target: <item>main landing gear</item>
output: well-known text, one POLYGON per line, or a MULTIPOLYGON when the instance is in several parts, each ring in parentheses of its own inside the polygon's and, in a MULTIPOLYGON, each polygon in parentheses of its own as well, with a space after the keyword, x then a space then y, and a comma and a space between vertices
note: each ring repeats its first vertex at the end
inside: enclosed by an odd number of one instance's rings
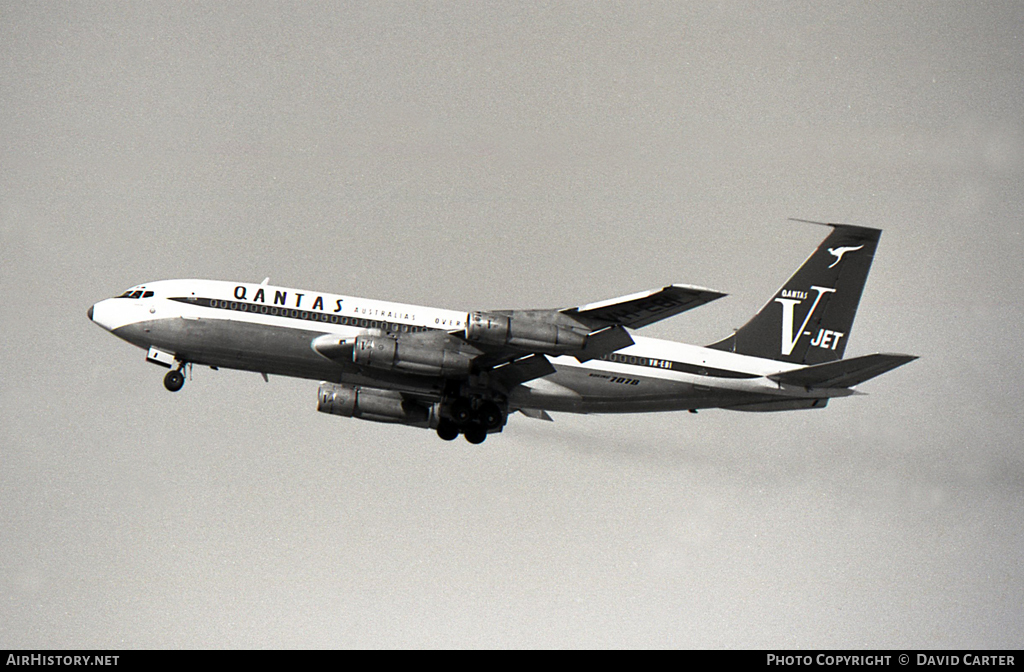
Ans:
POLYGON ((475 408, 470 399, 459 398, 452 403, 449 409, 449 416, 441 419, 437 428, 437 433, 440 438, 447 441, 455 440, 461 432, 468 442, 475 445, 483 443, 486 439, 488 430, 499 429, 504 423, 504 415, 497 403, 485 400, 478 403, 475 408))
POLYGON ((437 429, 437 433, 440 438, 446 441, 451 441, 457 438, 460 432, 458 426, 452 421, 448 419, 440 419, 437 429))

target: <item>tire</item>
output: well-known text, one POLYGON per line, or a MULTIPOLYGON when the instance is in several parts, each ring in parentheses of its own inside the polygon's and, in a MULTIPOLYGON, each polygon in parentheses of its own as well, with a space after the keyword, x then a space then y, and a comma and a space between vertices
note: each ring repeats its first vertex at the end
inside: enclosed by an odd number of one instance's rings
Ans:
POLYGON ((503 423, 504 418, 500 408, 496 403, 489 401, 481 405, 478 414, 479 420, 486 429, 498 429, 503 423))
POLYGON ((451 404, 450 414, 457 425, 462 425, 468 422, 472 416, 472 409, 468 400, 464 399, 458 399, 451 404))
POLYGON ((164 379, 164 384, 167 390, 173 392, 177 392, 183 387, 185 380, 184 376, 180 371, 172 370, 167 373, 164 379))
POLYGON ((465 429, 464 436, 468 442, 475 445, 482 444, 486 439, 487 434, 485 428, 476 426, 465 429))
POLYGON ((451 441, 457 438, 459 434, 459 429, 453 422, 446 420, 441 420, 438 425, 437 430, 437 434, 442 440, 451 441))

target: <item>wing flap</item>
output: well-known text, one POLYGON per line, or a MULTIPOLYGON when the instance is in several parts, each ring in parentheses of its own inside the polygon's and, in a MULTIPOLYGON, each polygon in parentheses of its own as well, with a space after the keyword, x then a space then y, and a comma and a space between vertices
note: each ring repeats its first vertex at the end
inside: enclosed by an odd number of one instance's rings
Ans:
POLYGON ((701 287, 686 285, 671 285, 658 290, 651 290, 569 309, 561 312, 588 325, 617 325, 637 329, 697 307, 724 296, 724 293, 701 287))
POLYGON ((594 332, 587 336, 583 349, 576 352, 571 353, 578 361, 583 362, 601 357, 634 344, 634 340, 622 325, 613 325, 594 332))
POLYGON ((529 356, 497 366, 491 370, 492 378, 506 393, 516 386, 534 379, 543 377, 555 372, 555 368, 543 354, 534 354, 529 356))
POLYGON ((800 386, 807 388, 844 388, 853 386, 880 375, 918 358, 911 355, 877 353, 870 355, 820 364, 768 376, 779 383, 800 386))

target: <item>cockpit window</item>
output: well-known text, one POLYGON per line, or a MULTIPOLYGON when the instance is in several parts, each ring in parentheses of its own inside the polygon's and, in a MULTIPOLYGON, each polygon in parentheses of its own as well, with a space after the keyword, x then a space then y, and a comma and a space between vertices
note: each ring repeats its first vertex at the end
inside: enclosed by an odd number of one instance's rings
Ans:
POLYGON ((142 298, 149 298, 155 295, 153 291, 146 291, 142 294, 142 298))

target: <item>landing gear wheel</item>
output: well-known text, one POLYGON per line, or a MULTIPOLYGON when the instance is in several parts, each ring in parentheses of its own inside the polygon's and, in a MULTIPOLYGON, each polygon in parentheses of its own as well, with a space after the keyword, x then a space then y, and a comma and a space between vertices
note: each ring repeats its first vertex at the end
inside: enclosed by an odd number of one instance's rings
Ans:
POLYGON ((478 412, 478 416, 479 420, 486 429, 497 429, 502 425, 503 417, 501 410, 496 403, 489 401, 482 404, 478 412))
POLYGON ((164 379, 164 384, 167 390, 174 392, 178 391, 183 387, 185 380, 184 376, 180 370, 172 370, 167 373, 164 379))
POLYGON ((487 434, 485 429, 474 425, 473 427, 467 428, 464 433, 466 440, 470 443, 475 445, 483 443, 485 441, 487 434))
POLYGON ((450 412, 453 419, 457 425, 463 425, 472 417, 472 409, 468 400, 463 399, 459 399, 452 403, 450 412))
POLYGON ((446 441, 451 441, 457 438, 459 434, 459 429, 455 424, 447 420, 441 420, 438 425, 437 429, 437 433, 440 438, 446 441))

